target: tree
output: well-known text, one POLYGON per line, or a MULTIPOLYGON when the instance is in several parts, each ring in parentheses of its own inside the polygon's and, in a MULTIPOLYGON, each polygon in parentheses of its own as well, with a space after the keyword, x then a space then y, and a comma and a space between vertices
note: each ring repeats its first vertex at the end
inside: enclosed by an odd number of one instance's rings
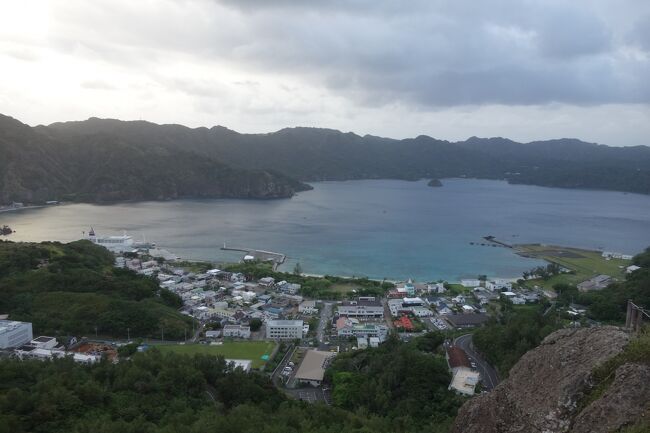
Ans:
POLYGON ((301 275, 302 273, 302 268, 299 262, 297 262, 294 267, 293 272, 296 275, 301 275))
POLYGON ((251 331, 255 332, 259 330, 261 328, 262 324, 262 320, 258 318, 253 318, 249 323, 249 324, 251 331))

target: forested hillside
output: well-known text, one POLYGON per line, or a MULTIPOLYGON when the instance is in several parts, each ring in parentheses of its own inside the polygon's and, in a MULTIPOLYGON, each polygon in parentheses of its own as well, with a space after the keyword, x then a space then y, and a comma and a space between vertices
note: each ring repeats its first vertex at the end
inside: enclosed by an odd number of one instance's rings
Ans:
POLYGON ((36 203, 52 200, 99 202, 122 200, 159 200, 185 197, 270 198, 291 197, 295 192, 311 188, 284 175, 264 170, 251 170, 244 168, 234 168, 215 159, 185 150, 183 142, 176 143, 175 147, 144 148, 138 139, 124 140, 111 133, 97 133, 82 137, 61 139, 40 128, 31 128, 11 118, 0 115, 0 204, 14 201, 36 203))
POLYGON ((60 123, 32 128, 9 117, 0 116, 0 203, 19 201, 35 202, 49 200, 96 201, 162 199, 185 197, 221 197, 266 198, 287 197, 310 187, 298 181, 366 179, 387 178, 413 180, 424 178, 469 177, 506 180, 510 182, 557 187, 605 189, 649 194, 650 190, 650 146, 616 148, 568 139, 521 143, 501 138, 482 139, 474 137, 462 142, 454 143, 423 136, 411 139, 398 140, 316 128, 290 128, 267 134, 241 134, 223 127, 191 129, 180 125, 162 125, 141 121, 124 121, 92 118, 86 121, 60 123))
POLYGON ((107 250, 88 241, 80 241, 64 244, 56 242, 30 243, 16 243, 5 241, 0 243, 0 312, 9 314, 11 319, 33 322, 34 333, 57 336, 77 336, 98 334, 126 338, 128 328, 131 337, 160 337, 163 326, 165 336, 171 339, 182 339, 187 328, 192 329, 191 319, 178 313, 181 302, 177 295, 160 288, 155 280, 138 275, 131 271, 113 267, 113 255, 107 250))

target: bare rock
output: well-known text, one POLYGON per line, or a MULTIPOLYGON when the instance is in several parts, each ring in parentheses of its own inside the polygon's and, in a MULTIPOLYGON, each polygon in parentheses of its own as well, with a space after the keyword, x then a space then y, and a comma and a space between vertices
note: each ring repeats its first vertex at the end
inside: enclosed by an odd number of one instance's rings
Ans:
POLYGON ((627 425, 632 421, 648 417, 650 410, 650 366, 639 364, 624 364, 616 370, 614 382, 608 388, 604 394, 584 409, 576 418, 571 433, 606 433, 616 431, 627 425))
POLYGON ((510 372, 509 378, 498 386, 491 393, 469 401, 462 406, 452 429, 453 433, 525 433, 532 432, 555 433, 567 432, 571 425, 579 401, 592 386, 592 372, 594 368, 621 352, 629 340, 628 334, 616 327, 601 327, 597 328, 566 329, 555 332, 547 337, 540 346, 525 354, 510 372))

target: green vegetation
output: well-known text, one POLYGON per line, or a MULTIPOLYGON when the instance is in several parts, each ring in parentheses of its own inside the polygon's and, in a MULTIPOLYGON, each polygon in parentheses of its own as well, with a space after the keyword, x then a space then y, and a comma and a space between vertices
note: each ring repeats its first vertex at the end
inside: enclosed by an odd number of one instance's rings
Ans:
POLYGON ((643 332, 634 338, 630 342, 621 353, 596 368, 593 373, 593 386, 590 390, 579 402, 579 406, 583 408, 599 398, 605 393, 614 380, 616 371, 621 366, 628 363, 645 364, 650 364, 650 328, 646 327, 643 332))
POLYGON ((174 263, 174 267, 182 268, 188 272, 199 273, 204 273, 209 270, 214 268, 211 262, 195 261, 178 261, 174 263))
POLYGON ((368 413, 389 418, 394 431, 412 430, 419 431, 446 431, 462 402, 461 398, 447 389, 451 378, 444 355, 434 354, 444 338, 435 332, 420 339, 407 343, 402 342, 394 336, 377 348, 355 351, 337 356, 325 375, 333 383, 332 398, 336 406, 360 413, 368 413))
POLYGON ((263 355, 271 355, 276 345, 274 342, 266 341, 246 341, 242 342, 236 341, 226 341, 219 345, 195 344, 188 344, 160 345, 154 346, 163 353, 169 352, 188 355, 201 354, 217 356, 218 355, 228 359, 251 359, 253 368, 259 368, 266 363, 262 358, 263 355))
POLYGON ((201 433, 208 432, 237 433, 386 432, 394 431, 387 420, 379 417, 353 413, 340 409, 288 400, 275 389, 267 377, 256 373, 248 374, 238 369, 230 371, 223 358, 203 355, 183 356, 151 350, 145 353, 138 353, 129 360, 115 364, 105 361, 92 366, 81 366, 68 359, 50 362, 7 360, 0 361, 0 433, 81 433, 85 432, 108 433, 201 433))
POLYGON ((283 174, 264 170, 251 170, 242 166, 235 168, 220 161, 216 155, 210 157, 198 154, 179 141, 168 147, 169 136, 161 141, 145 133, 121 137, 115 127, 103 132, 91 129, 77 134, 57 127, 32 128, 8 117, 0 115, 0 179, 4 179, 0 194, 0 203, 22 202, 43 203, 48 200, 99 202, 122 200, 156 200, 188 197, 274 198, 291 197, 293 193, 312 188, 283 174))
POLYGON ((552 314, 543 315, 546 305, 539 305, 522 309, 514 308, 508 300, 501 300, 501 313, 498 319, 493 319, 485 326, 476 330, 473 335, 473 342, 476 347, 499 372, 502 377, 506 377, 510 369, 527 351, 535 347, 549 334, 560 327, 556 323, 556 316, 552 314))
POLYGON ((6 241, 0 243, 0 311, 8 313, 12 319, 33 322, 35 333, 58 336, 71 335, 92 335, 96 332, 105 336, 126 337, 128 332, 133 337, 159 337, 163 328, 166 338, 181 339, 186 329, 191 327, 191 320, 176 311, 180 304, 178 296, 160 288, 154 279, 140 276, 128 270, 113 268, 113 255, 105 249, 86 241, 80 241, 64 244, 53 242, 39 243, 15 243, 6 241))
MULTIPOLYGON (((563 284, 554 286, 558 296, 557 303, 561 306, 567 306, 572 302, 588 306, 588 317, 595 320, 611 323, 620 323, 624 321, 628 299, 639 305, 646 307, 650 306, 650 247, 644 252, 635 256, 632 262, 642 268, 632 273, 627 275, 624 281, 616 282, 601 290, 586 292, 580 292, 575 286, 563 284)), ((628 266, 631 262, 625 261, 628 266)))
POLYGON ((301 284, 301 288, 300 293, 304 296, 321 299, 341 299, 349 295, 353 287, 357 290, 354 296, 380 296, 384 295, 386 291, 394 287, 392 283, 373 280, 366 278, 346 278, 333 276, 315 277, 275 271, 269 263, 259 262, 247 262, 245 263, 233 264, 225 266, 224 270, 232 272, 238 272, 244 274, 247 279, 258 279, 264 277, 272 277, 277 281, 284 280, 291 283, 301 284), (341 287, 347 288, 342 291, 341 287))
MULTIPOLYGON (((499 371, 504 376, 525 352, 537 346, 544 337, 561 325, 557 320, 556 311, 550 311, 545 317, 543 314, 549 306, 547 304, 531 306, 512 306, 509 302, 502 300, 499 319, 490 321, 486 326, 475 331, 473 339, 476 346, 499 371)), ((581 292, 573 285, 557 284, 553 287, 557 293, 556 308, 568 307, 571 302, 588 306, 587 314, 589 318, 600 321, 615 323, 624 322, 628 298, 645 307, 650 306, 650 247, 645 252, 636 256, 632 262, 642 268, 626 276, 625 281, 617 282, 600 291, 581 292)), ((589 263, 598 273, 606 268, 613 269, 610 263, 603 264, 601 260, 593 256, 589 257, 573 257, 567 260, 589 263)), ((625 261, 625 265, 631 265, 630 261, 625 261)))
POLYGON ((0 178, 5 180, 0 196, 0 202, 60 200, 95 201, 178 198, 187 196, 261 198, 288 197, 309 187, 294 179, 307 181, 390 178, 411 180, 465 176, 469 178, 506 179, 510 182, 557 187, 607 189, 650 194, 650 150, 643 146, 623 148, 602 146, 566 139, 517 145, 504 138, 481 139, 474 137, 463 142, 452 143, 423 136, 412 139, 395 140, 315 128, 291 128, 268 134, 238 134, 225 128, 191 129, 177 125, 157 125, 147 122, 122 122, 114 120, 90 119, 83 122, 70 122, 32 128, 12 118, 0 115, 0 178))
POLYGON ((258 318, 254 318, 250 320, 249 324, 251 331, 255 332, 260 330, 263 324, 262 320, 258 318))
POLYGON ((533 244, 517 245, 516 250, 522 255, 547 261, 552 265, 556 265, 570 270, 570 273, 558 273, 556 267, 544 268, 540 274, 539 269, 533 270, 533 274, 538 273, 543 278, 527 280, 526 285, 530 286, 537 285, 550 289, 559 284, 568 285, 574 285, 600 274, 608 275, 614 278, 624 279, 622 267, 631 265, 629 260, 615 259, 605 260, 600 252, 573 248, 533 244))

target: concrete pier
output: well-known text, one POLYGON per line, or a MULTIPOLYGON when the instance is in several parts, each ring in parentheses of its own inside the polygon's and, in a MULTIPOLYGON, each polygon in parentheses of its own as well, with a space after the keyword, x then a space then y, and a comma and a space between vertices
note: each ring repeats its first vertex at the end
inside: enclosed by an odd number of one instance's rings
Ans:
POLYGON ((238 247, 228 247, 225 242, 222 248, 221 246, 221 250, 228 251, 237 251, 242 252, 246 255, 252 256, 255 260, 264 261, 269 261, 273 262, 273 268, 274 270, 285 262, 286 258, 286 255, 281 253, 255 249, 238 247))

